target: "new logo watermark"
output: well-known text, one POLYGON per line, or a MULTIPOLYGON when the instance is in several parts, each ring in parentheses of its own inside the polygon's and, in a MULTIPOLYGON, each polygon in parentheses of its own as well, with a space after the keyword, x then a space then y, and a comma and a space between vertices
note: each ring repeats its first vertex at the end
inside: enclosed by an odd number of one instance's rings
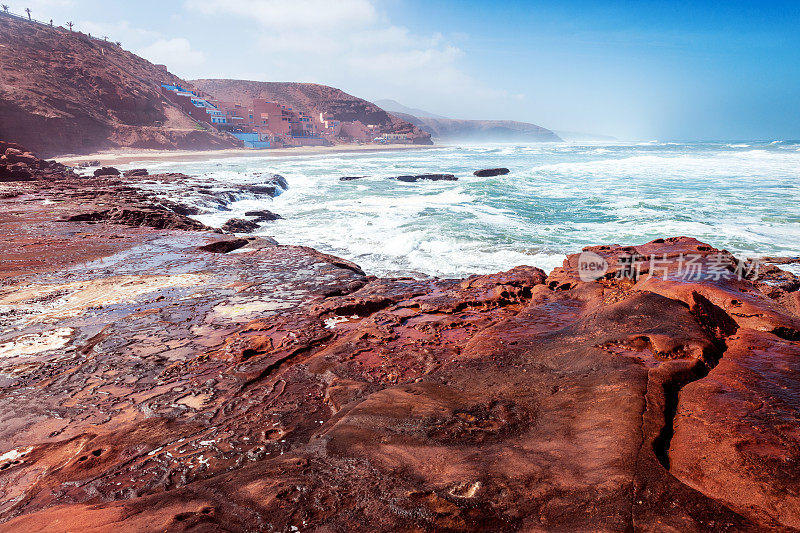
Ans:
POLYGON ((605 275, 609 268, 608 262, 601 255, 589 251, 585 251, 580 254, 578 261, 578 271, 581 281, 590 282, 599 279, 605 275))
MULTIPOLYGON (((681 253, 675 256, 653 254, 649 256, 637 254, 624 254, 617 257, 615 278, 637 280, 642 278, 657 277, 694 281, 705 280, 717 281, 735 278, 740 280, 757 278, 760 267, 760 260, 737 259, 723 253, 707 254, 687 254, 681 253)), ((579 255, 578 264, 579 278, 585 282, 595 281, 605 276, 610 268, 608 261, 597 253, 586 251, 579 255)))

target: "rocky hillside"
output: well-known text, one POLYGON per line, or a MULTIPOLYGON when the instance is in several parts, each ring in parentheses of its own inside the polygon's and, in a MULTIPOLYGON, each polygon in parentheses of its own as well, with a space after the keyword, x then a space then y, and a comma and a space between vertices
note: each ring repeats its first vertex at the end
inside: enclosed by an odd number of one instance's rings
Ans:
POLYGON ((90 38, 83 34, 0 15, 0 139, 20 143, 42 156, 89 152, 117 147, 199 149, 234 147, 237 142, 228 136, 200 130, 192 120, 162 98, 159 88, 161 82, 180 82, 179 78, 143 59, 113 44, 90 38))
POLYGON ((447 140, 503 142, 559 142, 563 140, 553 131, 534 124, 522 122, 503 120, 462 120, 443 118, 420 117, 398 112, 392 112, 394 116, 413 124, 436 139, 447 140))
POLYGON ((299 110, 330 114, 336 119, 342 121, 359 121, 365 124, 375 124, 381 126, 381 133, 414 133, 416 144, 431 144, 430 135, 402 118, 394 116, 372 103, 329 86, 309 83, 279 82, 265 82, 224 79, 200 79, 191 82, 195 87, 212 95, 221 100, 236 101, 247 101, 257 97, 272 100, 299 110))

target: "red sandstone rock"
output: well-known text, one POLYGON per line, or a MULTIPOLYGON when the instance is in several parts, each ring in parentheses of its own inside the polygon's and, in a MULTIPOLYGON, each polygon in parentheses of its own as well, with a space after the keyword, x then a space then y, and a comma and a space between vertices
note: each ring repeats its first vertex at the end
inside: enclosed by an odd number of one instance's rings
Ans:
POLYGON ((28 181, 34 179, 32 170, 24 163, 16 163, 12 164, 0 164, 0 182, 19 181, 28 181))
POLYGON ((231 218, 220 227, 223 231, 231 233, 249 233, 259 228, 257 222, 239 218, 231 218))
POLYGON ((349 262, 302 247, 270 246, 234 254, 211 254, 198 248, 218 245, 212 233, 54 221, 93 201, 121 211, 145 201, 120 180, 99 179, 89 187, 71 189, 72 181, 3 185, 0 192, 41 200, 57 195, 65 200, 47 211, 40 201, 20 202, 0 196, 0 251, 17 266, 4 274, 0 305, 14 310, 1 316, 0 388, 0 527, 14 531, 50 529, 142 530, 499 531, 748 531, 797 529, 800 444, 800 396, 796 290, 763 291, 758 280, 683 279, 679 270, 680 253, 697 253, 708 266, 719 256, 734 269, 734 258, 692 238, 661 239, 644 245, 592 247, 610 266, 609 275, 582 282, 577 253, 548 276, 532 266, 461 280, 374 279, 349 262), (616 277, 629 253, 667 257, 658 276, 643 266, 634 278, 616 277))
POLYGON ((121 207, 114 207, 110 209, 78 214, 69 216, 66 220, 72 222, 102 222, 135 226, 146 226, 158 229, 179 229, 212 230, 199 222, 182 215, 177 214, 164 209, 160 209, 156 207, 148 207, 136 209, 121 207))
POLYGON ((120 171, 113 167, 103 167, 94 171, 93 175, 96 177, 105 176, 120 176, 120 171))
POLYGON ((226 240, 222 240, 213 242, 199 247, 200 250, 215 253, 228 253, 246 246, 250 242, 246 239, 230 239, 226 240))
POLYGON ((123 172, 124 177, 139 177, 148 176, 148 172, 147 169, 133 169, 123 172))
POLYGON ((29 181, 36 179, 55 179, 75 175, 68 168, 54 161, 43 161, 17 144, 0 141, 0 178, 0 182, 29 181))

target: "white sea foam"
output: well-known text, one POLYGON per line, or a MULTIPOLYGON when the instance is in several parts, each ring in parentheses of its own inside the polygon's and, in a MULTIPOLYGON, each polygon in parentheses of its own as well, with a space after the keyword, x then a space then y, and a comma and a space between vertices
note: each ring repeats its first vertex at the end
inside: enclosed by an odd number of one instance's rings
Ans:
POLYGON ((549 270, 561 264, 564 254, 578 252, 584 246, 606 243, 634 244, 665 236, 688 235, 744 255, 800 255, 800 186, 797 179, 800 157, 793 143, 651 143, 547 143, 518 145, 460 146, 434 150, 264 158, 252 157, 188 163, 161 163, 150 171, 178 171, 233 183, 257 183, 259 173, 279 173, 287 178, 290 189, 273 201, 245 197, 222 211, 197 217, 206 224, 218 225, 249 210, 266 208, 281 214, 284 219, 264 224, 259 232, 287 244, 304 244, 351 259, 373 274, 459 276, 503 270, 519 264, 531 264, 549 270), (388 176, 450 171, 459 177, 459 181, 403 183, 388 176), (473 170, 503 166, 511 169, 510 175, 487 178, 474 178, 473 170), (367 176, 355 181, 339 181, 344 176, 367 176))

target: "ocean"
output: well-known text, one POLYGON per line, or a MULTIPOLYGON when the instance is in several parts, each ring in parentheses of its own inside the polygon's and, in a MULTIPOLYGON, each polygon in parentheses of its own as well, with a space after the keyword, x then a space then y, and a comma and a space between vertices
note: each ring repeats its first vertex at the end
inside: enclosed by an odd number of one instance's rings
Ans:
POLYGON ((251 156, 200 162, 167 162, 147 165, 151 173, 170 171, 209 177, 228 183, 256 183, 255 172, 279 173, 287 179, 290 188, 274 200, 246 198, 228 205, 229 209, 194 217, 213 227, 253 209, 269 209, 285 218, 264 224, 257 233, 274 238, 282 244, 304 245, 354 261, 371 274, 382 276, 428 276, 455 277, 501 271, 523 263, 549 270, 560 265, 566 255, 597 244, 639 244, 661 237, 688 235, 741 256, 800 256, 800 140, 726 143, 563 143, 460 145, 406 151, 278 157, 251 156), (398 174, 453 173, 459 181, 424 181, 409 183, 387 179, 398 174), (477 169, 507 166, 509 175, 486 178, 472 176, 477 169), (340 181, 340 176, 368 176, 360 180, 340 181))

